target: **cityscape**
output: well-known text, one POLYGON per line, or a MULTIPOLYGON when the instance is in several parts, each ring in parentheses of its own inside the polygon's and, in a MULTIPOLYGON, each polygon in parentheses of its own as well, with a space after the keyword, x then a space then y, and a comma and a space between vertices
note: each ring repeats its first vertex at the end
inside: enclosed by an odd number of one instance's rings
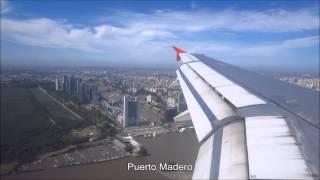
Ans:
POLYGON ((320 91, 320 86, 319 77, 312 77, 305 75, 301 75, 303 76, 296 76, 280 77, 279 79, 283 81, 284 81, 298 85, 302 87, 313 89, 317 91, 320 91))
POLYGON ((24 1, 0 0, 1 44, 0 54, 1 68, 0 82, 1 98, 1 150, 0 179, 181 179, 319 179, 319 107, 320 87, 319 64, 319 1, 261 1, 257 2, 235 1, 132 1, 24 1))
MULTIPOLYGON (((37 157, 34 163, 19 165, 18 172, 26 172, 55 167, 63 167, 76 166, 90 163, 108 161, 129 156, 142 156, 148 154, 149 151, 140 143, 135 140, 136 137, 151 138, 150 140, 158 136, 175 133, 183 132, 188 129, 186 136, 194 135, 194 131, 189 128, 192 124, 190 119, 184 122, 175 122, 173 117, 187 109, 186 103, 183 96, 174 71, 166 70, 154 70, 118 69, 108 68, 104 70, 67 70, 56 72, 53 71, 47 72, 36 70, 9 70, 1 75, 1 86, 4 88, 16 88, 21 86, 28 88, 25 84, 32 83, 31 87, 35 92, 35 88, 48 101, 55 104, 55 109, 65 109, 60 113, 65 113, 81 122, 78 128, 71 129, 71 134, 65 135, 72 139, 64 150, 56 148, 56 151, 44 153, 37 157)), ((60 122, 55 119, 56 114, 49 118, 50 126, 58 127, 60 122)), ((164 175, 167 176, 187 176, 184 174, 164 175)), ((52 108, 45 104, 49 109, 52 108)))

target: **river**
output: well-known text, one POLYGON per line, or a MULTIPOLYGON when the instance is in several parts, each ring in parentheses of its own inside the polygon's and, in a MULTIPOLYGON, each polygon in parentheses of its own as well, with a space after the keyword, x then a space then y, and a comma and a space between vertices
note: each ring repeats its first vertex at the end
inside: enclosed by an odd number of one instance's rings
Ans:
POLYGON ((160 163, 175 162, 181 164, 190 164, 194 167, 199 146, 194 132, 185 132, 183 133, 169 133, 165 135, 159 135, 154 138, 149 138, 139 137, 135 139, 142 144, 147 150, 150 155, 141 157, 128 157, 121 159, 83 165, 59 168, 49 168, 39 171, 19 173, 0 177, 3 179, 191 179, 192 175, 192 171, 176 171, 166 172, 158 170, 154 171, 139 171, 127 170, 127 163, 142 164, 154 164, 158 166, 160 163))

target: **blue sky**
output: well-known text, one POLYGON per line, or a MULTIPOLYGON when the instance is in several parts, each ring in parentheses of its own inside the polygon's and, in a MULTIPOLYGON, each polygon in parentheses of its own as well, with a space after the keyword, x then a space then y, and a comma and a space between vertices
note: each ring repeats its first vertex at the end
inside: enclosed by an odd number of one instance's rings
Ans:
POLYGON ((230 63, 245 67, 258 67, 266 69, 294 69, 319 71, 319 1, 174 1, 83 1, 18 1, 1 0, 1 65, 14 65, 87 66, 126 66, 149 67, 176 67, 175 55, 170 45, 174 44, 190 52, 203 53, 214 58, 230 63))

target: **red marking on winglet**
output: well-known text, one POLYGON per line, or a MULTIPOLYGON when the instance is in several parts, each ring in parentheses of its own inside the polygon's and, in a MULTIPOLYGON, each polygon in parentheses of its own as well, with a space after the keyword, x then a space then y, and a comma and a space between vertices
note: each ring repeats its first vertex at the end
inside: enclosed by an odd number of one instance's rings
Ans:
POLYGON ((186 53, 187 52, 183 50, 174 46, 172 46, 176 52, 176 61, 180 61, 181 59, 180 55, 178 54, 182 53, 186 53))

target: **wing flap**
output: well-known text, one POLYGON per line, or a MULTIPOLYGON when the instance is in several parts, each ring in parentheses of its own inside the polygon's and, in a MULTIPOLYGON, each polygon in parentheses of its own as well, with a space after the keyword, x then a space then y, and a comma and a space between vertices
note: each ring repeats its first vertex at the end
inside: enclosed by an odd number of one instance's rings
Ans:
POLYGON ((308 170, 307 166, 294 137, 291 133, 284 118, 280 117, 265 116, 263 117, 248 117, 245 119, 246 129, 247 144, 249 171, 249 177, 252 179, 312 179, 312 174, 308 170))
POLYGON ((211 166, 212 162, 212 155, 213 147, 214 135, 213 135, 209 137, 205 143, 201 145, 199 150, 198 153, 194 171, 192 179, 210 179, 211 166))
POLYGON ((203 63, 201 62, 195 62, 189 64, 193 71, 194 71, 217 91, 232 104, 237 108, 261 104, 266 104, 266 102, 249 92, 248 91, 214 70, 203 63))
POLYGON ((231 85, 229 86, 225 86, 216 88, 216 89, 219 93, 236 107, 238 108, 243 107, 249 106, 262 104, 266 104, 267 103, 254 95, 250 93, 243 88, 237 85, 231 85))

